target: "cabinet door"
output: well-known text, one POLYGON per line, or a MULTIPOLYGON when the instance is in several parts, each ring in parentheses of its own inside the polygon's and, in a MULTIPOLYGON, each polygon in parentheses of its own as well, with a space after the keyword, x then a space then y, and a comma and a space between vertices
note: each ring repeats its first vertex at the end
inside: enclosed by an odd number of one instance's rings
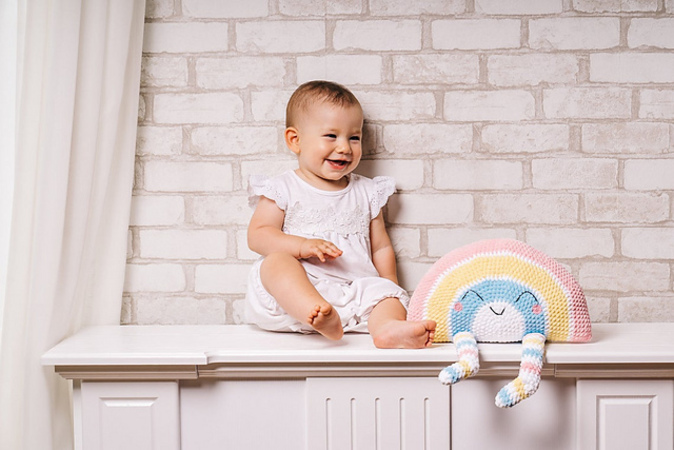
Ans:
POLYGON ((179 388, 177 382, 169 382, 82 382, 81 389, 82 443, 85 450, 180 450, 179 388))
POLYGON ((632 379, 630 380, 579 380, 577 384, 577 399, 578 405, 577 424, 578 450, 594 449, 603 450, 668 450, 673 448, 674 380, 644 380, 632 379))
POLYGON ((434 377, 405 378, 389 377, 362 378, 307 378, 307 436, 309 449, 393 449, 446 450, 450 448, 450 413, 449 388, 443 385, 434 377))

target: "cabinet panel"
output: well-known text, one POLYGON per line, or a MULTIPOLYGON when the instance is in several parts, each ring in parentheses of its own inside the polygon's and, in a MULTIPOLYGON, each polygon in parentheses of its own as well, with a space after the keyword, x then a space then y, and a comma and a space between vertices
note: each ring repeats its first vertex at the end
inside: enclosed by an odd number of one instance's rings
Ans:
POLYGON ((406 448, 423 450, 448 449, 450 444, 449 433, 449 388, 443 385, 434 377, 407 378, 388 377, 384 378, 307 378, 307 437, 310 449, 380 449, 389 450, 406 448))
POLYGON ((178 450, 180 446, 179 388, 177 382, 83 382, 81 386, 82 444, 85 450, 178 450))
POLYGON ((568 450, 574 448, 575 408, 575 379, 557 379, 544 377, 536 393, 510 409, 499 409, 494 402, 494 397, 500 389, 513 378, 478 377, 459 382, 452 387, 452 450, 475 450, 479 449, 502 450, 568 450))
POLYGON ((660 450, 673 448, 674 398, 674 382, 670 380, 579 380, 577 389, 578 397, 578 450, 592 449, 607 450, 660 450))

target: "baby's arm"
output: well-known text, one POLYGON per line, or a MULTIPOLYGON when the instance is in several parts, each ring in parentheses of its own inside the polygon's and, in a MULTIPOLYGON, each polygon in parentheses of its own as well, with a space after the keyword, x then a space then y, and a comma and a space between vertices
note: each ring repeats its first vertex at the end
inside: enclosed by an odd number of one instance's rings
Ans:
POLYGON ((282 228, 285 214, 275 202, 265 197, 261 196, 248 228, 248 244, 250 249, 264 256, 274 253, 287 253, 298 259, 304 259, 316 256, 320 261, 324 262, 328 259, 339 257, 342 253, 333 243, 319 239, 309 239, 302 237, 283 233, 282 228))
POLYGON ((371 221, 370 228, 370 234, 372 249, 372 259, 375 267, 381 277, 386 278, 398 284, 396 262, 394 249, 387 233, 382 211, 375 219, 371 221))

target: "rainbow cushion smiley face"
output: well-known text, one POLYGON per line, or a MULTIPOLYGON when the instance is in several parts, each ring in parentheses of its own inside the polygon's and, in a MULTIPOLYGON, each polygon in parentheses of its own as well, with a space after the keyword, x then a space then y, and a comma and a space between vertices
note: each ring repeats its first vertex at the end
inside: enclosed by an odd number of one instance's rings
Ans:
POLYGON ((495 400, 498 406, 512 406, 536 391, 539 381, 545 340, 560 342, 585 342, 591 340, 591 325, 584 293, 572 274, 555 260, 526 244, 515 240, 496 239, 477 242, 454 250, 436 262, 422 279, 411 299, 408 316, 410 320, 433 319, 437 324, 434 342, 453 341, 459 353, 459 361, 441 372, 440 377, 444 383, 454 383, 477 372, 479 365, 476 342, 523 342, 523 359, 519 377, 501 391, 495 400))

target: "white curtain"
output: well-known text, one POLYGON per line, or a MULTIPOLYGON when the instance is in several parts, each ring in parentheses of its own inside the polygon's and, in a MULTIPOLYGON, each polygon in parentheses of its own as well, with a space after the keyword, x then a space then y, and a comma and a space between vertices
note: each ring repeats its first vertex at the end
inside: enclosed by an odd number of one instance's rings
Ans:
POLYGON ((133 174, 143 28, 144 0, 1 0, 15 2, 17 14, 16 89, 13 207, 11 219, 2 337, 0 344, 0 450, 63 450, 73 447, 68 383, 53 373, 53 368, 41 366, 40 357, 46 350, 84 326, 102 324, 119 324, 133 174))

